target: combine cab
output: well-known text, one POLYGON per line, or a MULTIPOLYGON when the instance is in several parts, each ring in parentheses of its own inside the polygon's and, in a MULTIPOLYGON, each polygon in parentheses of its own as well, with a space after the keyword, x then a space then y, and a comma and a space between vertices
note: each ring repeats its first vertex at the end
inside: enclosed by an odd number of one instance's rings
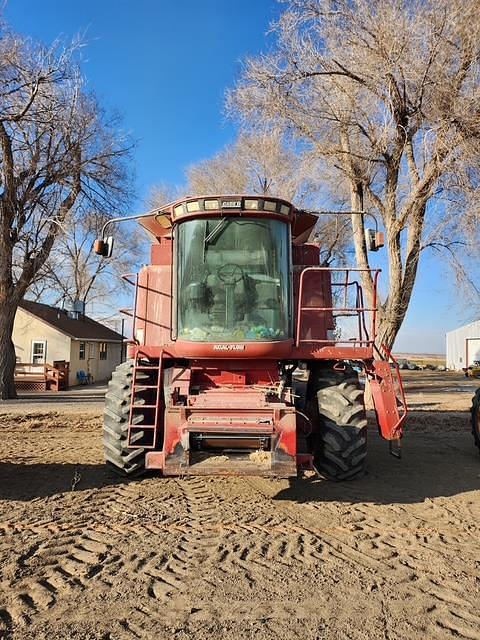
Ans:
MULTIPOLYGON (((364 470, 367 448, 365 407, 358 372, 363 370, 369 379, 381 436, 395 443, 401 439, 406 407, 398 367, 387 352, 379 353, 375 346, 377 271, 371 272, 375 289, 371 306, 364 301, 360 268, 338 269, 319 267, 319 245, 303 242, 316 224, 317 215, 299 211, 282 199, 253 196, 213 196, 184 199, 140 219, 140 223, 152 235, 151 263, 134 276, 124 276, 134 286, 133 340, 129 346, 129 359, 115 370, 106 395, 104 438, 106 461, 126 476, 157 468, 165 475, 212 474, 294 476, 301 470, 315 469, 324 476, 339 480, 353 477, 364 470)), ((96 251, 102 255, 111 254, 111 241, 99 240, 96 251)))

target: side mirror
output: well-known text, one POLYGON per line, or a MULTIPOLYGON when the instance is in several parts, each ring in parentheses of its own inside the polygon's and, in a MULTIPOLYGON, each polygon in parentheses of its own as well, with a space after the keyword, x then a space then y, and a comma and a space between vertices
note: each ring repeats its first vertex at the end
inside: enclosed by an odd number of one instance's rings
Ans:
POLYGON ((113 247, 114 241, 113 236, 110 236, 105 239, 96 239, 94 246, 94 250, 96 254, 107 258, 111 257, 113 251, 113 247))
POLYGON ((377 251, 384 246, 384 232, 375 231, 372 229, 365 229, 365 236, 366 246, 368 251, 377 251))

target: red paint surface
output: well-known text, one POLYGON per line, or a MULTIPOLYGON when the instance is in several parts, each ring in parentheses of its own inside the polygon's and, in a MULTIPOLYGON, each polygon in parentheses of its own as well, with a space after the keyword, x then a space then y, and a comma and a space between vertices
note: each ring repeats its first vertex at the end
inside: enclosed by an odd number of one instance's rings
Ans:
MULTIPOLYGON (((319 246, 311 244, 292 244, 292 336, 287 340, 264 342, 246 342, 221 347, 212 343, 175 340, 174 267, 172 233, 158 230, 154 217, 143 225, 158 238, 151 248, 151 264, 140 271, 136 288, 135 331, 136 343, 130 345, 129 356, 143 358, 154 363, 161 359, 160 385, 163 405, 158 413, 158 448, 164 445, 162 450, 148 453, 147 465, 175 475, 190 464, 189 438, 195 433, 264 436, 269 438, 272 446, 273 473, 292 475, 298 466, 311 468, 312 458, 308 453, 297 454, 297 438, 296 411, 288 394, 278 398, 279 362, 312 361, 318 360, 362 362, 370 379, 381 435, 388 440, 401 438, 406 411, 399 373, 388 353, 384 360, 374 360, 375 311, 365 306, 358 269, 336 270, 319 268, 319 246), (352 313, 356 319, 357 335, 334 340, 331 331, 335 328, 334 314, 340 309, 350 313, 353 308, 341 304, 342 292, 350 292, 353 287, 358 299, 352 313), (332 276, 334 276, 337 295, 332 295, 332 276)), ((255 217, 273 217, 293 226, 293 236, 300 240, 311 225, 312 217, 293 210, 290 215, 251 211, 240 214, 255 217)), ((218 215, 218 210, 186 215, 180 219, 218 215)), ((239 210, 231 210, 221 215, 239 215, 239 210)), ((174 224, 174 204, 168 210, 174 224)), ((374 272, 375 288, 378 273, 374 272)))

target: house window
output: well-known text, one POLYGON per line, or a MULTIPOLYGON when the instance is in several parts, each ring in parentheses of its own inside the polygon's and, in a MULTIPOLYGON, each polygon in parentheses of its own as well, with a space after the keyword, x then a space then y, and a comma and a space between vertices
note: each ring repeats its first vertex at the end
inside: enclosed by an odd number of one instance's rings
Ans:
POLYGON ((107 358, 107 343, 100 343, 99 346, 99 359, 102 360, 106 360, 107 358))
POLYGON ((89 343, 89 359, 93 359, 96 357, 96 353, 95 350, 96 346, 95 343, 89 343))
POLYGON ((46 341, 32 341, 32 364, 45 364, 46 348, 46 341))
POLYGON ((85 342, 80 342, 79 345, 79 360, 85 360, 86 344, 85 342))

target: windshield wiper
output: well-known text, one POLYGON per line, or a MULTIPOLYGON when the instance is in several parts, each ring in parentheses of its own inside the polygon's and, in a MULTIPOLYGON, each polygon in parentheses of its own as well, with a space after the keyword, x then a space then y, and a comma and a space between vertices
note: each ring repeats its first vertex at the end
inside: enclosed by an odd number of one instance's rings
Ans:
POLYGON ((220 221, 213 229, 204 240, 204 249, 210 244, 214 243, 219 236, 222 229, 228 221, 228 218, 222 218, 220 221))

